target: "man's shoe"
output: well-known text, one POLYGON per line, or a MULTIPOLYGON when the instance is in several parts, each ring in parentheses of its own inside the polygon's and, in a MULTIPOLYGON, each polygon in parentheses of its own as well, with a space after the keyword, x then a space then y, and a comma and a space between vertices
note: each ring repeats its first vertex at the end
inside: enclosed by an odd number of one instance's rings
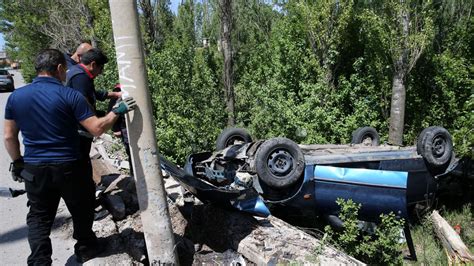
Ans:
POLYGON ((83 246, 75 250, 76 261, 80 263, 83 263, 87 261, 96 257, 105 250, 104 246, 99 244, 95 244, 97 245, 89 246, 83 246))

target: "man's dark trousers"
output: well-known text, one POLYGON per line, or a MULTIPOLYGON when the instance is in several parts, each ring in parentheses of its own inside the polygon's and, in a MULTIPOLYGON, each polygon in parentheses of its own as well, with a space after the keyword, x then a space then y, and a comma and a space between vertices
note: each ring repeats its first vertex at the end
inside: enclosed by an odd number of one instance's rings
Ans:
POLYGON ((88 246, 96 244, 97 239, 92 229, 93 217, 94 219, 95 188, 94 181, 90 178, 86 178, 80 161, 54 164, 25 164, 25 170, 33 176, 25 177, 25 186, 27 193, 30 210, 27 216, 28 234, 28 239, 30 246, 32 252, 28 258, 28 265, 51 265, 52 261, 51 259, 52 251, 51 241, 49 237, 60 199, 63 199, 72 217, 74 231, 73 236, 77 241, 75 246, 75 250, 83 246, 88 246))
POLYGON ((93 180, 93 170, 91 161, 89 156, 93 139, 88 137, 80 136, 80 159, 82 166, 82 173, 84 178, 87 178, 93 180))

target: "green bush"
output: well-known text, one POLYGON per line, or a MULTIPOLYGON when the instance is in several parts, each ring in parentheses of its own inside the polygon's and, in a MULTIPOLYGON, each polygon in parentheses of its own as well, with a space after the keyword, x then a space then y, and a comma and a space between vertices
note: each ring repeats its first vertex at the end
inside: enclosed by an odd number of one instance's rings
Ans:
POLYGON ((377 226, 372 234, 365 233, 360 228, 360 222, 358 219, 358 213, 362 205, 350 200, 339 199, 335 202, 341 207, 339 217, 343 223, 343 230, 339 232, 334 231, 327 225, 325 229, 326 234, 328 234, 330 243, 343 250, 350 255, 355 257, 369 264, 380 264, 401 265, 403 261, 402 252, 401 254, 402 246, 399 242, 400 234, 404 224, 404 220, 398 218, 392 213, 387 215, 383 214, 380 215, 380 222, 377 226))

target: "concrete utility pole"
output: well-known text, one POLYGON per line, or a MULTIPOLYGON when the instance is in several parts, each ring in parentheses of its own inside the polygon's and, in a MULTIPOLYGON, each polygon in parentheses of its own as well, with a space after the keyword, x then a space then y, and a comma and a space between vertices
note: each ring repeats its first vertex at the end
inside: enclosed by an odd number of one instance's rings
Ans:
POLYGON ((138 19, 137 0, 109 0, 120 81, 125 96, 128 94, 136 99, 138 107, 127 119, 127 125, 132 156, 133 166, 138 198, 149 261, 150 265, 177 265, 178 263, 175 253, 175 244, 159 160, 157 144, 154 131, 154 122, 152 114, 151 105, 147 83, 147 75, 143 56, 142 41, 138 19))

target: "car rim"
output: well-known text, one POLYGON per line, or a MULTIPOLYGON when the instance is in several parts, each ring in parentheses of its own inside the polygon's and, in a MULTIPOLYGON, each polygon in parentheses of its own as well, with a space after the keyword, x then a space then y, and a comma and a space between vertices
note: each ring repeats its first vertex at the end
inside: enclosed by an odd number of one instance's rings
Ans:
POLYGON ((226 143, 226 147, 236 144, 245 142, 243 141, 245 140, 239 137, 235 136, 236 137, 232 137, 228 139, 226 143))
POLYGON ((446 142, 444 138, 440 136, 437 136, 433 141, 433 155, 437 156, 435 157, 440 157, 444 154, 445 150, 446 142))
POLYGON ((361 143, 365 145, 369 145, 372 144, 373 140, 371 136, 367 135, 365 136, 364 136, 361 143))
POLYGON ((289 173, 293 167, 293 159, 292 157, 287 151, 283 150, 276 150, 276 151, 272 153, 269 157, 268 162, 268 166, 271 172, 275 175, 279 176, 283 176, 289 173))

